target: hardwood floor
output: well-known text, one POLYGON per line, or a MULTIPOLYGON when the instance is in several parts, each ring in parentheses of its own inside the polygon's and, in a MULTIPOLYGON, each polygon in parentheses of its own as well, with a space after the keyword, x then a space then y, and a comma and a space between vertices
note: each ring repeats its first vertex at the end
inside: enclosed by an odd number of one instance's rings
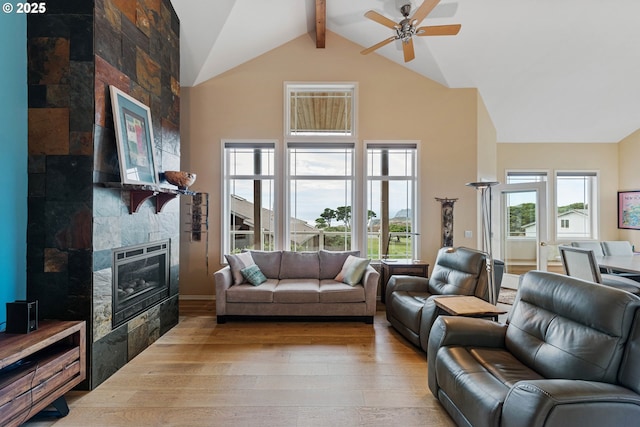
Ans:
POLYGON ((71 410, 68 416, 59 420, 43 419, 27 422, 30 427, 67 426, 363 426, 455 426, 427 387, 427 367, 424 354, 408 343, 388 325, 384 315, 384 306, 379 306, 373 326, 357 322, 294 322, 236 321, 216 325, 214 302, 185 301, 180 303, 181 317, 179 324, 92 392, 71 392, 66 396, 71 410))

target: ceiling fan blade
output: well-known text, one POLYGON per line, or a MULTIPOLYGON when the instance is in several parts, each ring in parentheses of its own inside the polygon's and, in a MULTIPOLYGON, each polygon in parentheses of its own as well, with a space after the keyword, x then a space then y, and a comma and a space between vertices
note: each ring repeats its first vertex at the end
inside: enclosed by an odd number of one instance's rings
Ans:
POLYGON ((413 43, 413 39, 409 38, 407 41, 403 41, 402 43, 404 56, 404 60, 405 62, 409 62, 415 58, 415 55, 413 43))
POLYGON ((396 40, 396 39, 395 35, 378 43, 368 48, 361 51, 361 54, 365 55, 370 53, 379 48, 396 40))
POLYGON ((430 26, 421 27, 416 30, 416 36, 438 36, 453 35, 457 35, 461 28, 461 24, 454 24, 452 25, 430 26))
POLYGON ((390 19, 373 10, 368 10, 370 11, 366 12, 364 16, 368 18, 389 28, 394 29, 398 26, 398 24, 390 19))
POLYGON ((440 1, 441 0, 425 0, 418 8, 411 19, 414 23, 414 25, 417 25, 424 20, 429 13, 433 10, 440 1))

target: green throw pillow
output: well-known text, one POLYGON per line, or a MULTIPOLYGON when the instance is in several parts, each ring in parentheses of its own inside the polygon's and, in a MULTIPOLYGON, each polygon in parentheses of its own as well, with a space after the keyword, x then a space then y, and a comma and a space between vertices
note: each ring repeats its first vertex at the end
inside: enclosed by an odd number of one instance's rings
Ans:
POLYGON ((240 270, 243 277, 250 283, 254 286, 258 286, 267 280, 267 279, 260 269, 256 264, 254 264, 240 270))
POLYGON ((340 281, 349 285, 354 286, 360 282, 365 271, 370 261, 369 259, 365 259, 349 255, 345 261, 341 270, 335 278, 336 281, 340 281))

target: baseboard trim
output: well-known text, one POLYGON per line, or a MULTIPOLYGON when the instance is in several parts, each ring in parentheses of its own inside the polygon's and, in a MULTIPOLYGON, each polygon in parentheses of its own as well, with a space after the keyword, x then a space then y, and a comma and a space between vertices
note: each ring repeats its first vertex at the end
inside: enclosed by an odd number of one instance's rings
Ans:
POLYGON ((215 296, 211 295, 186 295, 180 294, 179 297, 180 300, 185 300, 183 301, 192 300, 211 300, 211 301, 215 300, 215 296))

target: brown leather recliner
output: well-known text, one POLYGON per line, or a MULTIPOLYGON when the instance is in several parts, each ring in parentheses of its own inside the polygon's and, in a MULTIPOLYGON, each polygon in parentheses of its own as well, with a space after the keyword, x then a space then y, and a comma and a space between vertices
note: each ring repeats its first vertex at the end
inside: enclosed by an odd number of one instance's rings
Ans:
MULTIPOLYGON (((485 253, 477 250, 462 247, 454 248, 440 248, 437 255, 434 267, 429 279, 420 277, 397 275, 392 276, 387 285, 385 297, 386 317, 393 327, 412 343, 426 352, 430 328, 437 316, 442 313, 435 304, 432 296, 443 295, 474 295, 488 301, 488 285, 485 253)), ((496 299, 498 294, 502 272, 502 262, 496 260, 496 280, 494 284, 496 299)))
POLYGON ((505 324, 480 319, 446 316, 439 317, 431 329, 428 347, 428 383, 430 389, 458 425, 479 427, 500 426, 637 426, 640 420, 640 298, 627 292, 575 278, 552 273, 533 271, 521 276, 518 294, 505 324))

